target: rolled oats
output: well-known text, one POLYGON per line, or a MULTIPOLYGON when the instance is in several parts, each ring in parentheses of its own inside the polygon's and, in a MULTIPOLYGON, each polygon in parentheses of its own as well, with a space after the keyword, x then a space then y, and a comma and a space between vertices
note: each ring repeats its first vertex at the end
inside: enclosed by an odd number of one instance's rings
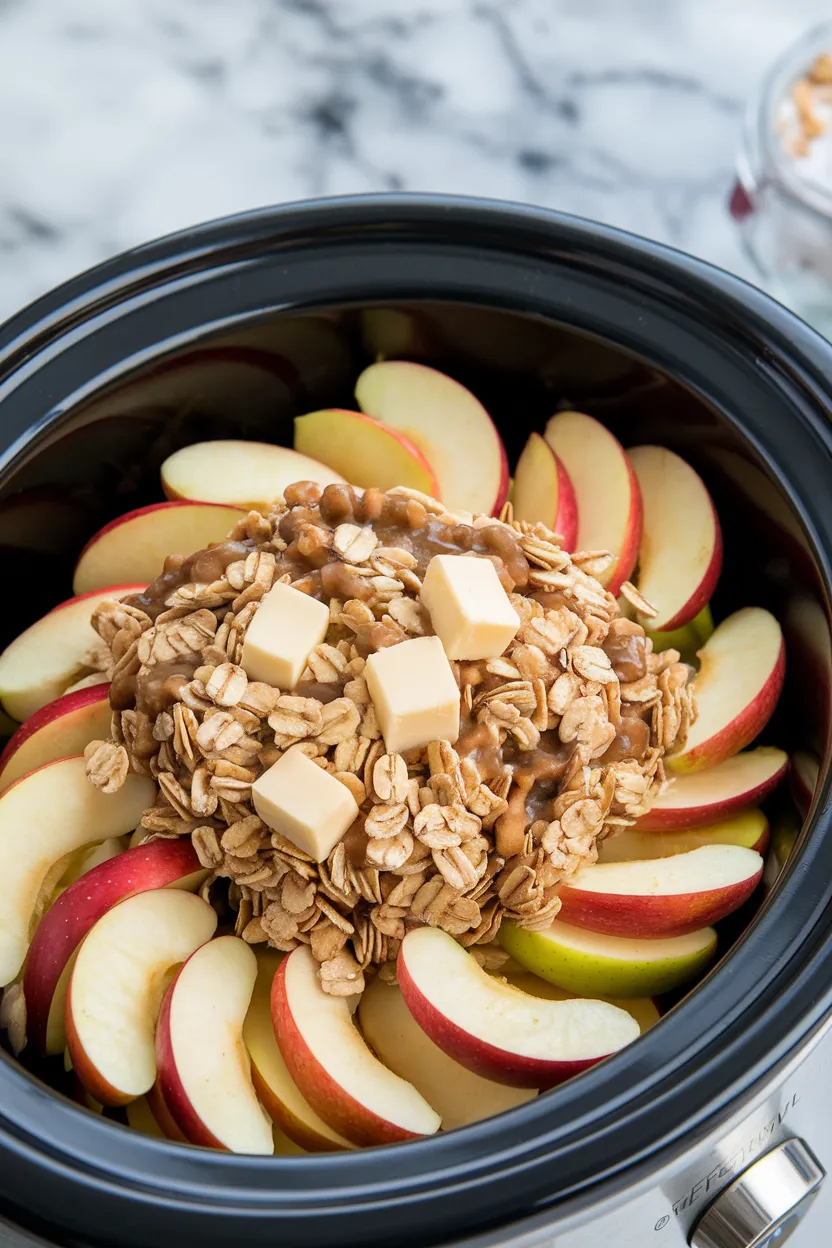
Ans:
MULTIPOLYGON (((128 698, 113 716, 112 741, 92 743, 86 758, 91 781, 111 792, 131 769, 156 779, 157 801, 142 817, 136 838, 190 836, 207 877, 201 892, 208 900, 225 888, 242 939, 288 951, 306 942, 320 965, 323 988, 339 996, 357 992, 370 969, 395 979, 395 954, 409 924, 442 926, 493 970, 504 955, 492 945, 505 915, 526 928, 544 928, 559 910, 559 882, 596 857, 596 842, 643 815, 665 783, 663 753, 682 745, 696 711, 688 671, 675 651, 645 652, 645 675, 621 684, 605 648, 610 624, 620 616, 617 602, 595 579, 610 563, 607 551, 566 552, 545 526, 488 517, 452 516, 437 502, 408 489, 350 495, 347 487, 293 489, 266 514, 251 512, 233 531, 250 549, 227 565, 219 579, 165 584, 157 616, 115 600, 99 604, 92 621, 101 640, 86 665, 125 689, 165 681, 159 712, 149 717, 128 698), (432 631, 418 595, 432 547, 418 536, 429 523, 446 528, 442 548, 453 549, 461 525, 460 551, 492 557, 522 624, 501 657, 456 664, 462 724, 459 742, 434 741, 403 756, 386 752, 363 672, 368 653, 432 631), (361 813, 343 839, 320 865, 261 822, 251 806, 252 783, 289 748, 301 750, 349 789, 361 813), (327 602, 331 627, 311 653, 298 690, 288 692, 248 679, 240 663, 243 640, 264 593, 281 581, 327 602), (611 758, 623 716, 644 722, 642 756, 611 758)), ((627 582, 621 593, 645 617, 651 608, 627 582)))

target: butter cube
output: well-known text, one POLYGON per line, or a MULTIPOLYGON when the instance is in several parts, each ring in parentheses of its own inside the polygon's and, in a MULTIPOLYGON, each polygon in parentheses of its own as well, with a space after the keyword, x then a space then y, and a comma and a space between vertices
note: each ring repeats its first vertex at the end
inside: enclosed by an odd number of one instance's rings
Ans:
POLYGON ((520 620, 500 582, 496 569, 490 560, 474 556, 436 555, 428 565, 421 591, 421 600, 429 613, 434 631, 441 641, 449 658, 456 660, 471 660, 495 658, 503 653, 520 627, 520 620))
POLYGON ((271 828, 277 831, 318 862, 324 861, 358 815, 358 806, 349 789, 310 759, 299 748, 291 748, 252 785, 253 804, 257 815, 271 828))
POLYGON ((438 637, 423 637, 408 640, 381 650, 369 656, 364 673, 388 753, 399 752, 423 746, 436 739, 457 740, 460 726, 460 694, 448 658, 438 637))
POLYGON ((329 625, 329 609, 323 603, 285 584, 275 584, 263 598, 247 630, 243 645, 241 664, 250 679, 265 682, 280 689, 291 690, 297 685, 312 650, 323 641, 329 625))

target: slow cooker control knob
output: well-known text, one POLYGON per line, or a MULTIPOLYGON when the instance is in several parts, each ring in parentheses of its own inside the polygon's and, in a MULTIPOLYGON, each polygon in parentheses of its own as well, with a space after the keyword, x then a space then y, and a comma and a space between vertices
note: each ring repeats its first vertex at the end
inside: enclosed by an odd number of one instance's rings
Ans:
POLYGON ((825 1171, 806 1145, 799 1139, 793 1138, 780 1144, 753 1163, 716 1197, 696 1224, 689 1241, 691 1248, 779 1248, 790 1236, 802 1219, 825 1177, 825 1171))

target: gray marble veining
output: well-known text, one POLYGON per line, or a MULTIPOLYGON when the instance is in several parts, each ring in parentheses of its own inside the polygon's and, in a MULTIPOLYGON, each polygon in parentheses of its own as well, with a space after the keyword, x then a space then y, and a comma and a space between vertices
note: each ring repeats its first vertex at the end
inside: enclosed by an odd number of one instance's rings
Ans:
POLYGON ((391 189, 458 192, 520 200, 575 212, 664 240, 742 273, 748 272, 725 208, 746 100, 771 60, 802 31, 829 15, 824 0, 547 0, 123 0, 0 0, 0 318, 71 274, 123 248, 200 220, 260 205, 312 196, 391 189))

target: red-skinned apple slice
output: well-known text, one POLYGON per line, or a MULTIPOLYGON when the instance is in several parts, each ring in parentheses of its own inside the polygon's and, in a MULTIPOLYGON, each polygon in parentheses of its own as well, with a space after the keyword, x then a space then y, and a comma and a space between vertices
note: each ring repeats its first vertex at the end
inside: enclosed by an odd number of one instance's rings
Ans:
POLYGON ((669 631, 683 626, 696 617, 709 600, 716 586, 722 566, 722 537, 717 513, 702 479, 681 457, 661 446, 641 446, 628 450, 628 456, 639 483, 643 508, 642 536, 638 557, 637 589, 657 611, 657 616, 642 621, 653 630, 669 631))
POLYGON ((738 611, 720 624, 704 647, 699 651, 700 667, 695 686, 698 715, 689 731, 684 749, 668 758, 668 766, 674 772, 688 772, 713 767, 738 753, 758 735, 773 713, 782 688, 785 671, 785 648, 780 627, 773 615, 761 608, 747 607, 738 611))
POLYGON ((295 449, 305 454, 319 457, 354 485, 361 487, 377 487, 385 490, 397 486, 407 486, 439 499, 440 486, 430 463, 417 445, 402 433, 358 412, 338 409, 326 409, 295 418, 295 449))
POLYGON ((488 412, 469 390, 443 373, 421 364, 397 360, 372 364, 361 373, 355 386, 355 397, 362 411, 399 431, 420 448, 436 475, 441 498, 450 509, 476 513, 497 514, 507 496, 509 480, 507 459, 501 438, 488 412))
POLYGON ((560 887, 561 917, 566 923, 615 936, 645 938, 682 935, 710 925, 736 910, 753 892, 762 876, 763 858, 753 850, 735 845, 711 845, 665 858, 612 863, 598 863, 582 869, 560 887))
POLYGON ((250 1063, 241 1032, 257 976, 257 962, 252 949, 236 936, 223 936, 204 945, 184 964, 165 995, 157 1028, 156 1043, 160 1092, 177 1125, 191 1143, 237 1153, 273 1155, 272 1123, 258 1101, 251 1079, 250 1063))
POLYGON ((94 845, 110 837, 124 835, 134 829, 145 809, 154 803, 155 783, 149 778, 131 774, 117 793, 105 794, 88 782, 84 757, 56 760, 18 780, 0 796, 0 856, 4 864, 3 886, 4 903, 0 913, 0 987, 11 982, 21 969, 40 908, 66 868, 68 857, 86 845, 94 845))
POLYGON ((634 829, 626 829, 613 836, 605 838, 598 846, 598 862, 619 862, 660 858, 690 851, 704 846, 726 844, 743 846, 764 855, 769 839, 769 821, 760 809, 749 809, 716 822, 698 827, 672 831, 650 832, 634 829))
POLYGON ((113 520, 90 538, 80 555, 74 571, 73 588, 78 595, 95 591, 114 583, 133 582, 147 584, 158 575, 169 554, 186 554, 222 540, 247 511, 222 504, 180 501, 160 503, 129 512, 113 520))
POLYGON ((321 461, 285 447, 258 442, 227 440, 192 444, 174 453, 162 464, 161 477, 164 493, 170 500, 182 499, 248 507, 266 506, 281 496, 287 486, 297 481, 310 480, 320 484, 343 483, 345 479, 321 461))
POLYGON ((66 694, 41 708, 16 730, 0 756, 0 792, 6 789, 13 781, 49 762, 80 753, 91 740, 109 737, 111 718, 108 684, 104 683, 66 694))
POLYGON ((549 419, 545 431, 545 439, 563 463, 574 488, 578 513, 577 549, 608 551, 614 556, 613 563, 598 577, 609 591, 617 596, 623 583, 630 577, 636 564, 642 531, 642 502, 638 482, 627 455, 615 437, 597 420, 580 412, 564 411, 549 419))
POLYGON ((578 526, 577 506, 571 481, 563 465, 547 442, 538 433, 532 432, 516 465, 512 493, 514 519, 531 523, 542 522, 561 537, 563 549, 571 552, 575 548, 578 526))
POLYGON ((217 921, 216 911, 198 896, 174 889, 160 889, 134 894, 108 910, 91 928, 76 956, 69 983, 65 1012, 67 1047, 74 1068, 85 1088, 104 1105, 119 1106, 149 1092, 156 1078, 155 1024, 170 971, 213 937, 217 921))
POLYGON ((169 1109, 160 1088, 158 1073, 157 1078, 153 1086, 146 1094, 146 1102, 163 1136, 168 1139, 180 1143, 189 1143, 180 1129, 169 1109))
POLYGON ((764 800, 785 777, 788 767, 788 755, 775 747, 761 747, 740 753, 710 769, 676 776, 666 790, 655 802, 650 812, 638 819, 637 828, 642 831, 671 831, 701 827, 728 817, 764 800))
POLYGON ((128 850, 88 871, 66 889, 42 919, 32 941, 26 961, 23 982, 27 1006, 29 1039, 39 1051, 51 1054, 62 1052, 64 1045, 64 1003, 72 959, 80 944, 96 922, 115 905, 133 894, 174 885, 182 889, 197 888, 206 875, 189 840, 185 838, 177 840, 159 840, 128 850))
POLYGON ((819 776, 820 766, 818 759, 807 751, 797 751, 792 757, 790 775, 792 793, 802 819, 807 816, 813 802, 819 776))
POLYGON ((318 967, 309 949, 302 945, 283 960, 274 978, 271 996, 272 1016, 276 1038, 290 1074, 300 1092, 321 1118, 340 1134, 358 1146, 394 1143, 437 1132, 440 1125, 440 1117, 411 1084, 395 1075, 374 1056, 355 1027, 346 1000, 325 994, 319 980, 318 967))
POLYGON ((639 1035, 639 1025, 631 1015, 603 1001, 580 999, 560 1003, 529 996, 488 975, 465 949, 439 928, 422 927, 409 932, 402 943, 397 960, 397 976, 405 1002, 416 1021, 434 1043, 450 1057, 479 1075, 513 1086, 548 1089, 625 1046, 639 1035))
POLYGON ((21 722, 62 695, 82 670, 84 656, 99 640, 90 622, 95 606, 109 598, 120 599, 143 591, 145 585, 122 584, 72 598, 60 604, 19 635, 0 655, 0 698, 6 711, 21 722))
POLYGON ((282 959, 279 954, 259 953, 258 958, 258 977, 243 1028, 243 1036, 251 1061, 251 1078, 260 1101, 274 1122, 289 1138, 306 1151, 317 1152, 350 1149, 354 1146, 325 1122, 306 1101, 293 1081, 276 1041, 271 1012, 270 997, 274 977, 282 959))
POLYGON ((361 999, 358 1015, 363 1035, 375 1052, 391 1071, 412 1083, 441 1116, 444 1131, 470 1124, 525 1103, 537 1095, 537 1089, 514 1088, 486 1079, 462 1066, 437 1047, 415 1020, 406 1004, 400 988, 387 984, 376 975, 367 985, 361 999))

